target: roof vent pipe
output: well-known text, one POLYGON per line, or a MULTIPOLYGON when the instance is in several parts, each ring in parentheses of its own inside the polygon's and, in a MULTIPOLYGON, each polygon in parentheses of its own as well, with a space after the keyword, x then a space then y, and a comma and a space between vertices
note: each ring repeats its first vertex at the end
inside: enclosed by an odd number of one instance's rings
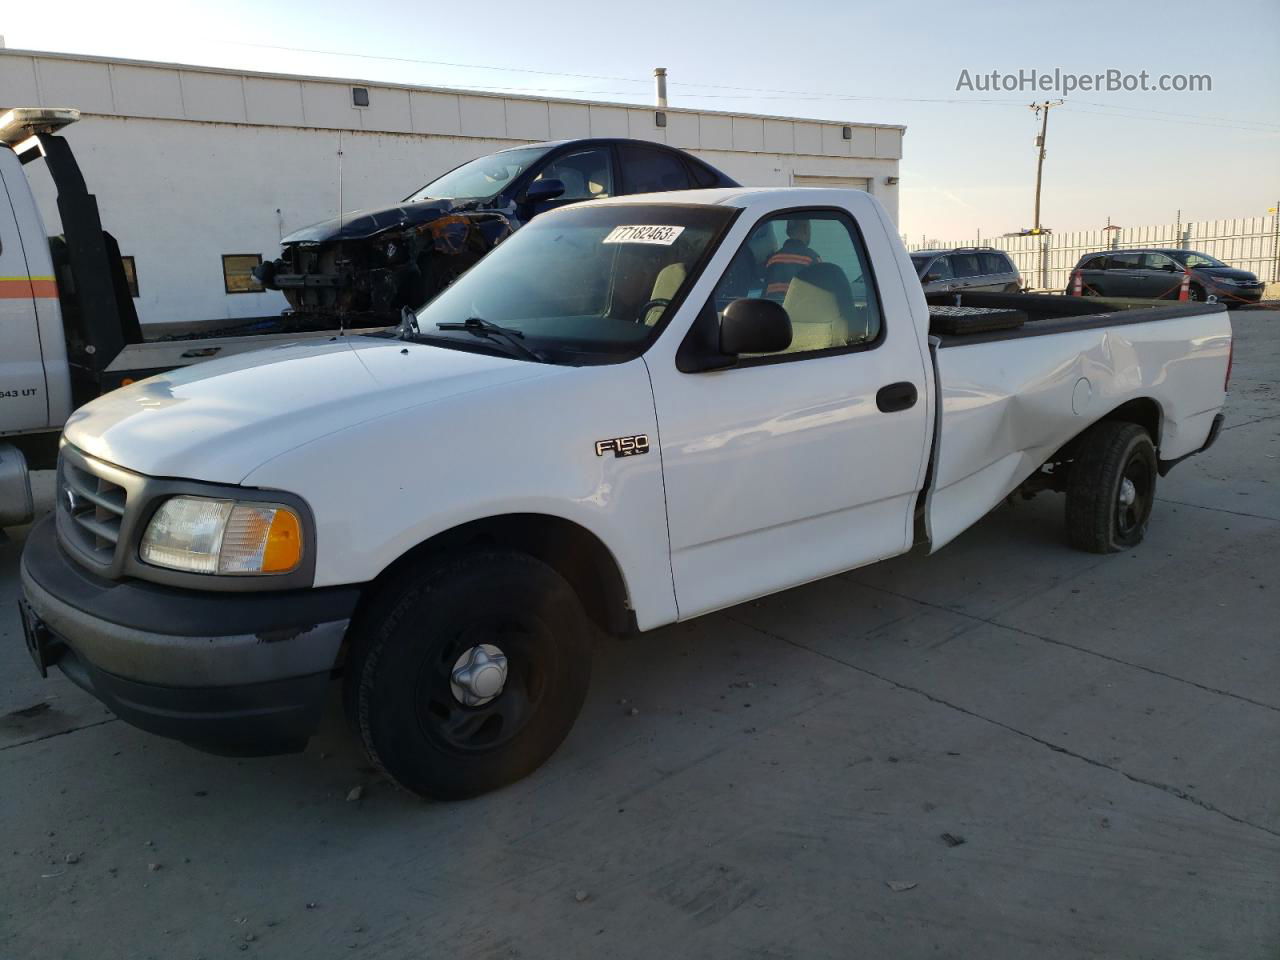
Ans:
POLYGON ((657 67, 654 72, 656 91, 656 105, 660 108, 666 108, 668 105, 666 79, 666 68, 662 67, 657 67))

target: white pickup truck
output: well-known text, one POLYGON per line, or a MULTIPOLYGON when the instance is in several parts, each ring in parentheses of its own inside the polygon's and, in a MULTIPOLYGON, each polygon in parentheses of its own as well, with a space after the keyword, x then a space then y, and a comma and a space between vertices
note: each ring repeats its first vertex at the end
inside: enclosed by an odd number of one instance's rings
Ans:
POLYGON ((394 331, 273 348, 153 377, 96 399, 70 416, 61 445, 56 513, 32 529, 22 559, 26 640, 41 671, 55 664, 127 721, 214 751, 296 750, 314 730, 330 678, 342 674, 347 712, 372 761, 405 789, 444 799, 474 795, 528 774, 554 751, 574 722, 587 690, 594 626, 616 633, 645 631, 919 548, 936 551, 1013 492, 1063 491, 1068 538, 1080 548, 1109 553, 1142 540, 1160 473, 1215 440, 1229 374, 1232 336, 1225 307, 1204 304, 1096 312, 1103 302, 1011 294, 949 295, 930 305, 887 215, 869 194, 831 189, 733 189, 601 200, 546 214, 521 230, 394 331))

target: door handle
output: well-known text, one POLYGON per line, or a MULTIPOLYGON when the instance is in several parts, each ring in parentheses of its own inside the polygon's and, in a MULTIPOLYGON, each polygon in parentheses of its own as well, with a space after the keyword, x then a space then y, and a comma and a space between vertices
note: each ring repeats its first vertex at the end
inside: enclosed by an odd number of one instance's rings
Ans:
POLYGON ((895 412, 908 409, 915 405, 918 395, 915 385, 910 382, 898 382, 883 387, 876 393, 876 403, 879 410, 885 413, 895 412))

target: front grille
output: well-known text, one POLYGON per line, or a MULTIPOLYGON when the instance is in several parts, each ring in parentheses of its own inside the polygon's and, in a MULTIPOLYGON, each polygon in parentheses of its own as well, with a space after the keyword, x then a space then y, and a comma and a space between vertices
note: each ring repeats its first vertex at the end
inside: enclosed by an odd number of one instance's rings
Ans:
POLYGON ((127 499, 126 489, 95 471, 94 461, 80 457, 75 464, 65 455, 59 459, 58 478, 58 510, 62 521, 59 526, 65 538, 84 555, 105 566, 113 562, 120 535, 127 499))

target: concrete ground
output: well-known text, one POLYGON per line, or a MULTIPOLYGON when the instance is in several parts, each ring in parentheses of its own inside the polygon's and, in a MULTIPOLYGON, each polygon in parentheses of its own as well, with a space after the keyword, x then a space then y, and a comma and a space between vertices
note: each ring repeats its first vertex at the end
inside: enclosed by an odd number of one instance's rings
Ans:
POLYGON ((378 957, 382 958, 939 957, 1280 958, 1280 314, 1240 313, 1227 429, 1211 454, 1186 462, 1163 481, 1148 540, 1133 553, 1101 558, 1065 546, 1058 496, 1002 507, 934 558, 892 561, 635 639, 601 641, 590 701, 568 741, 542 770, 518 785, 469 803, 424 804, 376 780, 334 711, 304 755, 240 761, 211 757, 124 726, 59 675, 41 682, 25 655, 14 608, 22 531, 0 553, 0 958, 378 957))

